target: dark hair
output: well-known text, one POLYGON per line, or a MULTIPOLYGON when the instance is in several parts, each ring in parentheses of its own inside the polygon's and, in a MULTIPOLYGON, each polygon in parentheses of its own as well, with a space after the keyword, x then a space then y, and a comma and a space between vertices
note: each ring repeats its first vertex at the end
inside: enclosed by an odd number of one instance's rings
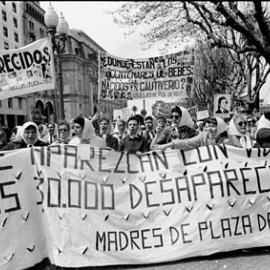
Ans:
POLYGON ((159 116, 158 115, 157 120, 164 120, 165 124, 167 122, 166 118, 163 116, 159 116))
POLYGON ((265 118, 269 120, 270 122, 270 111, 268 111, 264 112, 264 114, 265 118))
POLYGON ((129 119, 127 121, 128 124, 130 121, 134 121, 134 120, 139 124, 140 123, 139 119, 135 116, 133 116, 129 117, 129 119))
POLYGON ((182 111, 180 107, 176 105, 177 106, 172 107, 171 112, 171 114, 174 112, 178 113, 181 118, 182 116, 182 111))
POLYGON ((213 117, 209 117, 211 118, 207 118, 204 122, 205 125, 207 123, 214 124, 216 127, 218 123, 217 124, 217 119, 213 117))
POLYGON ((78 124, 83 128, 84 128, 84 122, 85 122, 83 117, 81 116, 77 116, 77 117, 73 119, 73 123, 77 123, 78 124))
POLYGON ((145 116, 144 121, 151 119, 149 120, 153 121, 153 117, 150 115, 146 117, 145 116))
POLYGON ((218 102, 218 106, 220 106, 221 102, 224 98, 226 100, 228 99, 224 96, 220 97, 219 96, 218 102))
POLYGON ((105 122, 106 120, 109 125, 110 121, 107 117, 106 117, 102 116, 99 120, 99 124, 100 123, 105 120, 105 122))
POLYGON ((139 124, 142 125, 144 124, 144 117, 142 115, 138 114, 136 114, 135 117, 136 117, 139 124))

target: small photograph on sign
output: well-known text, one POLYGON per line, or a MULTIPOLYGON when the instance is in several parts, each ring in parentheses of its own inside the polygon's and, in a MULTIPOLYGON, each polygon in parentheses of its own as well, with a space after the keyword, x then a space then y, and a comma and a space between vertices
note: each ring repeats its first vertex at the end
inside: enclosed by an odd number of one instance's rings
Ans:
POLYGON ((231 103, 231 99, 230 95, 226 94, 219 94, 214 96, 214 115, 222 117, 228 117, 230 112, 231 103))

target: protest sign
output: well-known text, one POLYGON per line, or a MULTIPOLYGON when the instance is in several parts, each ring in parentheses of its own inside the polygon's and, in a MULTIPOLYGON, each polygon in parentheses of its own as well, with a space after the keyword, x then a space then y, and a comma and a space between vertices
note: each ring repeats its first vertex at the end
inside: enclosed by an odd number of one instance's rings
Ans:
POLYGON ((104 99, 125 99, 129 100, 133 99, 150 98, 190 98, 193 90, 194 62, 194 48, 182 51, 177 53, 156 57, 140 59, 127 59, 116 57, 107 53, 100 53, 100 73, 99 94, 99 98, 104 99))
POLYGON ((197 120, 201 120, 209 117, 209 111, 207 110, 203 110, 205 111, 198 111, 197 114, 197 120))
POLYGON ((0 241, 5 244, 0 246, 0 270, 17 269, 25 269, 48 257, 52 264, 65 267, 79 267, 109 265, 134 265, 167 262, 192 257, 209 255, 214 253, 261 246, 270 246, 270 212, 269 153, 269 149, 252 149, 248 150, 227 146, 207 146, 187 151, 169 150, 162 152, 149 152, 140 157, 100 148, 92 148, 88 145, 81 145, 79 150, 76 146, 64 145, 30 148, 0 153, 1 166, 0 183, 0 241))
POLYGON ((115 120, 122 119, 126 121, 128 120, 128 119, 131 115, 131 110, 127 107, 119 110, 114 110, 114 114, 113 119, 115 120))
POLYGON ((55 76, 52 46, 49 38, 44 38, 38 40, 35 42, 15 50, 8 50, 0 51, 0 99, 4 99, 45 90, 50 90, 55 88, 55 76))

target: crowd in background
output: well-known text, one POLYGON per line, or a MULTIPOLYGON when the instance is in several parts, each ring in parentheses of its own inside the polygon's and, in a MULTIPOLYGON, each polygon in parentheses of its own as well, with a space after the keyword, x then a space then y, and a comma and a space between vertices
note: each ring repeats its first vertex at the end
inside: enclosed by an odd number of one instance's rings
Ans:
POLYGON ((231 118, 211 117, 198 121, 194 121, 186 109, 175 105, 171 110, 171 114, 169 119, 161 116, 156 117, 152 115, 143 116, 139 114, 133 115, 126 121, 120 118, 111 122, 109 118, 98 113, 90 118, 80 116, 76 117, 70 122, 63 120, 58 123, 37 124, 30 121, 18 126, 11 130, 4 126, 0 127, 0 150, 4 151, 36 146, 45 146, 59 144, 67 144, 72 145, 85 144, 89 144, 94 147, 106 147, 116 151, 123 151, 138 155, 151 151, 164 150, 168 148, 186 150, 196 148, 201 146, 223 144, 247 149, 257 147, 270 148, 270 112, 266 112, 258 117, 254 116, 251 112, 245 110, 241 110, 233 114, 231 118))

